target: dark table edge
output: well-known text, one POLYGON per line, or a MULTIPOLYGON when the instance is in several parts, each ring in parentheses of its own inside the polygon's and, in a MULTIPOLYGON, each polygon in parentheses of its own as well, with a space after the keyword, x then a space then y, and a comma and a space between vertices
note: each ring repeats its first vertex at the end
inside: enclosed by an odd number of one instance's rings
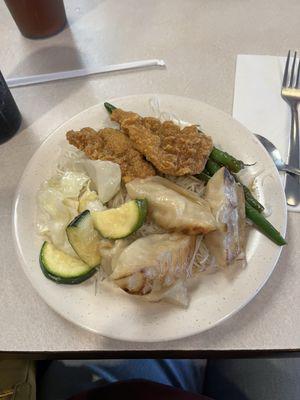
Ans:
POLYGON ((146 351, 142 350, 130 351, 64 351, 28 352, 0 351, 0 359, 23 359, 44 360, 67 359, 152 359, 150 358, 159 359, 167 358, 180 359, 190 359, 235 358, 275 358, 296 357, 300 357, 300 349, 274 349, 263 350, 258 349, 254 350, 198 350, 160 350, 146 351))

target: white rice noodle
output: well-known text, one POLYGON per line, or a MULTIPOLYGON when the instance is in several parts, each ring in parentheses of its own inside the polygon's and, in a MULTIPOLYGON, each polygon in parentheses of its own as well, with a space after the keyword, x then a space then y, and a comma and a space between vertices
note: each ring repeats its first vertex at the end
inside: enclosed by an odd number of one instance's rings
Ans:
POLYGON ((204 182, 192 176, 188 175, 189 176, 182 176, 178 177, 170 176, 166 176, 166 178, 187 190, 196 194, 201 197, 203 196, 204 192, 205 186, 204 182))
POLYGON ((130 199, 127 193, 125 186, 122 184, 120 189, 116 194, 108 203, 108 208, 115 208, 119 207, 125 203, 126 202, 130 200, 130 199))

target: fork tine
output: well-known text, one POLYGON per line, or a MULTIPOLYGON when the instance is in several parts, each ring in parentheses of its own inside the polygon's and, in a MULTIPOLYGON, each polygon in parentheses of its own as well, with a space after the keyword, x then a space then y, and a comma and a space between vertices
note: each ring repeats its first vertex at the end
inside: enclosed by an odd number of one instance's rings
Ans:
POLYGON ((282 87, 286 87, 287 86, 288 72, 289 68, 290 54, 290 50, 289 50, 286 61, 284 73, 282 85, 282 87))
POLYGON ((299 84, 300 70, 300 59, 298 63, 297 75, 295 87, 298 88, 299 88, 299 84))
POLYGON ((294 78, 294 74, 295 64, 297 56, 297 52, 295 51, 293 60, 291 72, 290 81, 289 87, 292 87, 293 86, 294 78))

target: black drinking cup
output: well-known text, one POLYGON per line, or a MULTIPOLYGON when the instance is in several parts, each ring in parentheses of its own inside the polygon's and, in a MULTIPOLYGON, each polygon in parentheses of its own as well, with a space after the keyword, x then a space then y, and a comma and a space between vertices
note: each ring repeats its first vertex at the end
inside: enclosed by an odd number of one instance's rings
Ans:
POLYGON ((0 71, 0 143, 4 142, 13 136, 18 130, 21 124, 22 118, 20 112, 4 79, 0 71))

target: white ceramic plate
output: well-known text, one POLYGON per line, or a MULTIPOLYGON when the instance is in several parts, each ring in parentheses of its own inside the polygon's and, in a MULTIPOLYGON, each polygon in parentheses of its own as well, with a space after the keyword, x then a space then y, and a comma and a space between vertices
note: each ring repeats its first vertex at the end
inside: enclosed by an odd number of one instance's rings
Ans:
MULTIPOLYGON (((247 267, 230 279, 221 273, 204 276, 190 288, 190 305, 186 310, 164 302, 152 304, 140 301, 116 289, 112 290, 101 284, 96 294, 93 279, 80 285, 68 286, 58 285, 46 279, 40 270, 38 256, 42 241, 35 233, 36 193, 42 181, 50 177, 55 164, 60 145, 65 142, 65 131, 72 129, 79 129, 86 126, 98 128, 106 125, 109 119, 103 105, 99 104, 80 113, 56 129, 46 140, 34 155, 26 168, 17 190, 14 211, 14 229, 17 248, 23 269, 33 286, 47 303, 62 316, 80 326, 108 337, 124 340, 150 342, 172 340, 203 332, 232 315, 246 305, 258 292, 272 273, 282 249, 252 228, 247 244, 247 267)), ((250 172, 258 171, 262 172, 257 182, 259 199, 273 211, 269 219, 285 236, 286 226, 286 210, 285 199, 278 173, 267 153, 255 137, 244 127, 228 115, 214 108, 196 100, 166 95, 140 95, 111 100, 113 104, 128 110, 133 110, 143 115, 154 115, 153 105, 159 101, 161 111, 173 114, 178 118, 191 123, 200 123, 202 129, 213 137, 214 143, 247 163, 257 162, 255 166, 250 168, 250 172)))

